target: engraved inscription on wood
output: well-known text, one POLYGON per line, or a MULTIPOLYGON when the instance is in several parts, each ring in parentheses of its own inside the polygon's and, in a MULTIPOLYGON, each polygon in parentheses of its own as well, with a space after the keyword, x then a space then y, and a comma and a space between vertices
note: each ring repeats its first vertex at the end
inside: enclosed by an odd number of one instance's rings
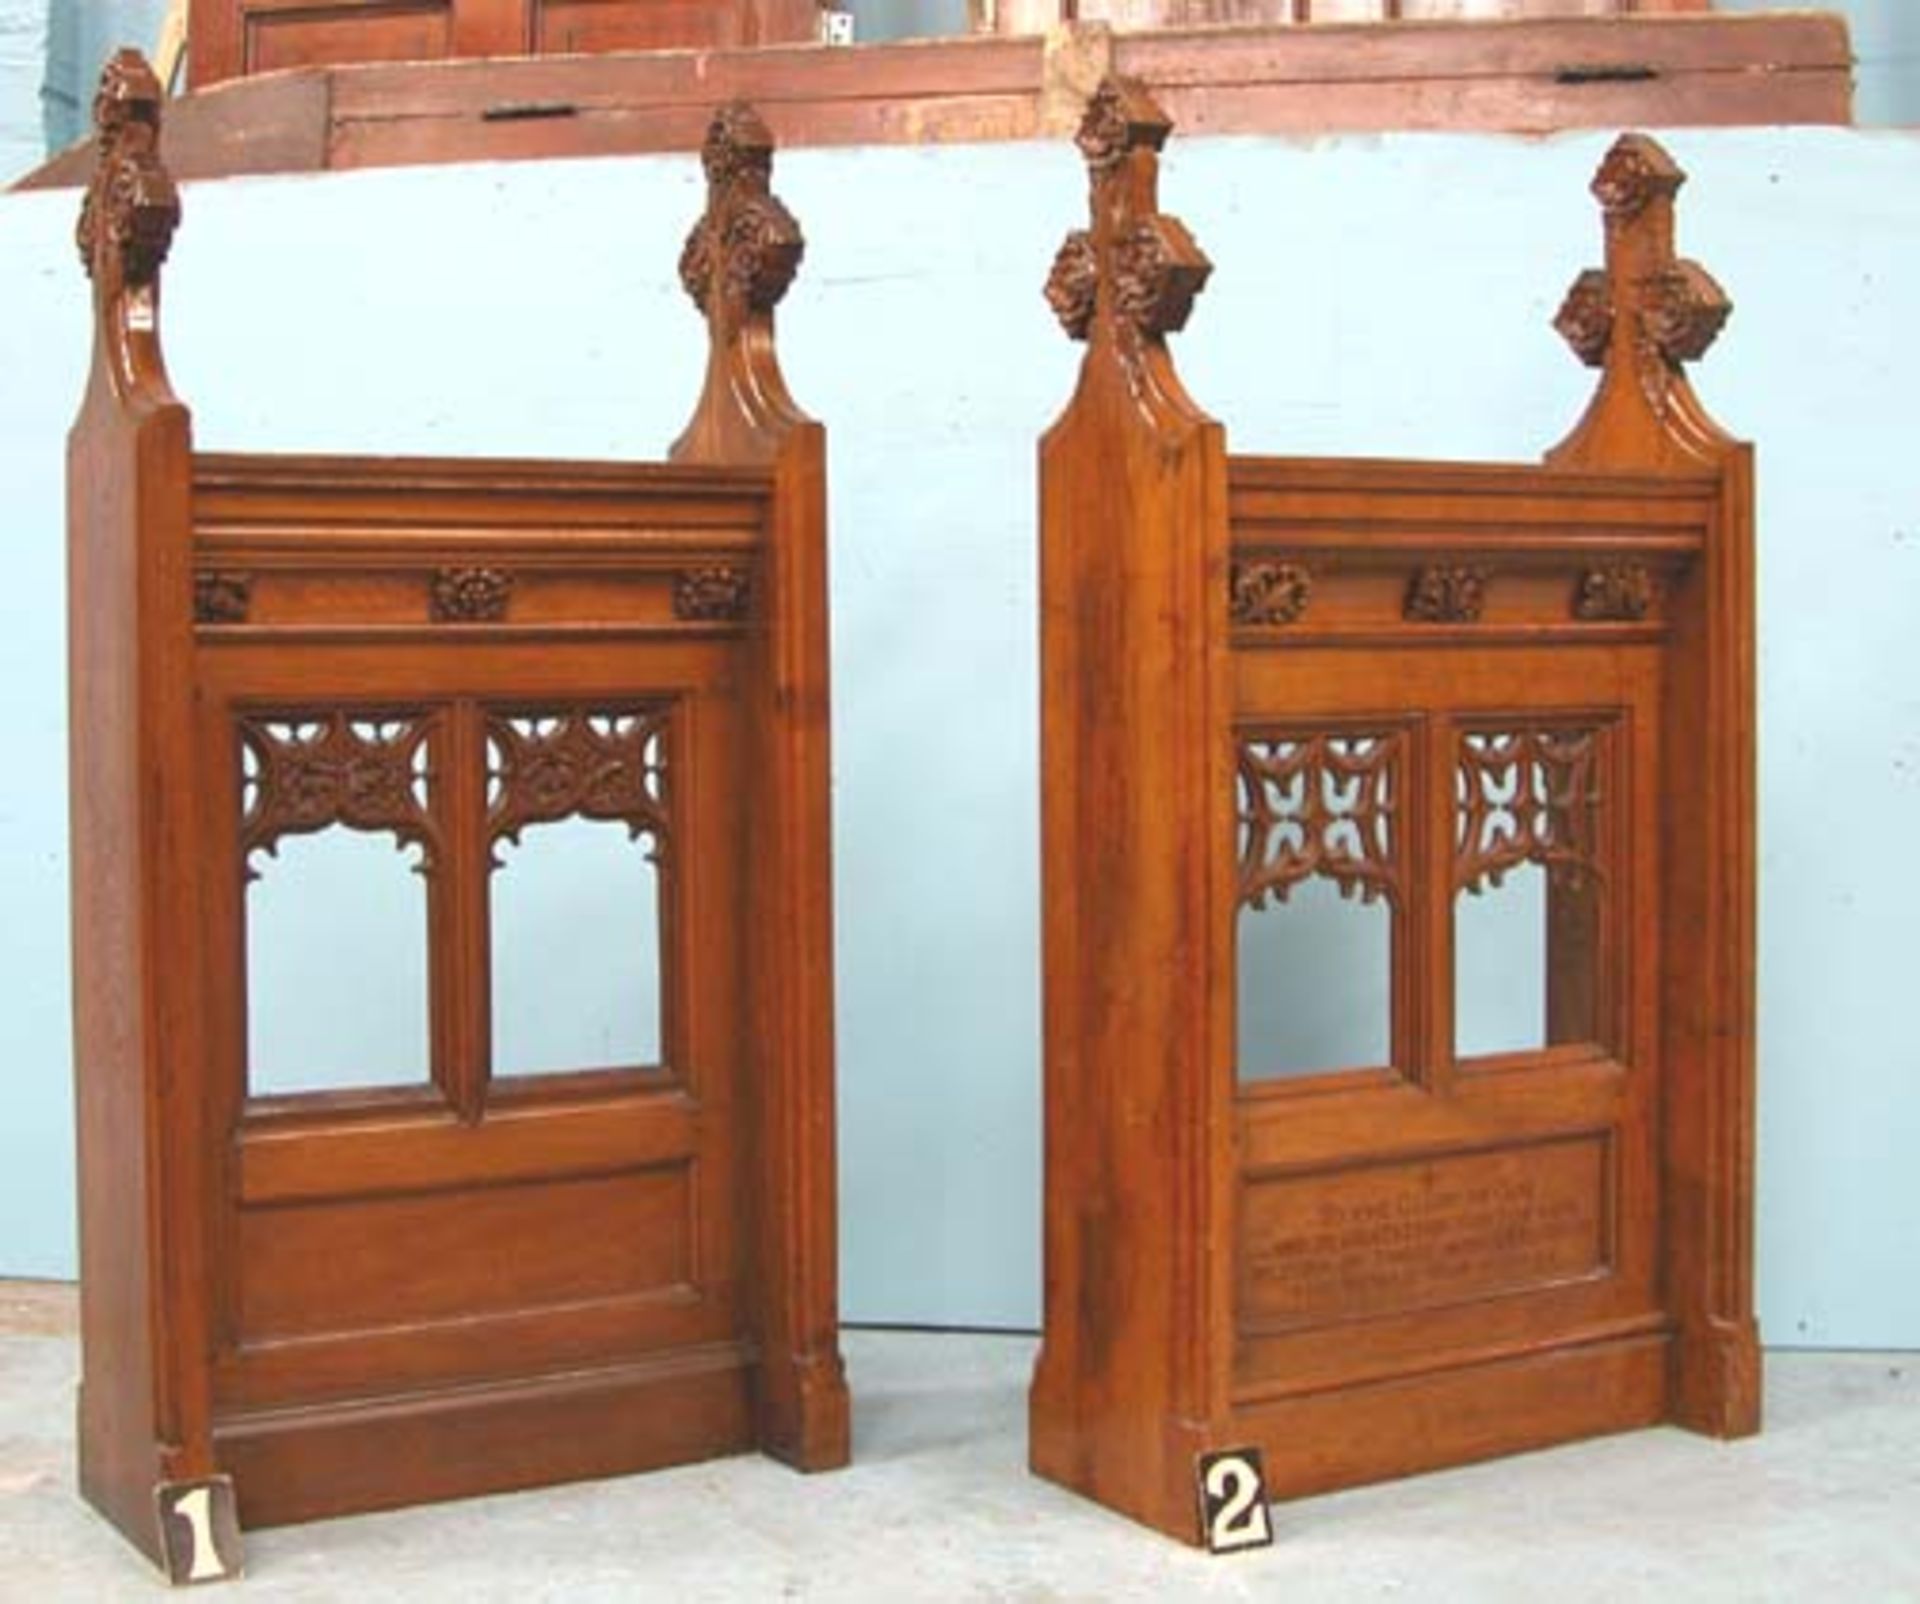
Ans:
POLYGON ((1608 1138, 1596 1133, 1508 1149, 1250 1182, 1244 1190, 1240 1222, 1240 1323, 1265 1330, 1432 1308, 1584 1277, 1605 1270, 1609 1256, 1608 1138))

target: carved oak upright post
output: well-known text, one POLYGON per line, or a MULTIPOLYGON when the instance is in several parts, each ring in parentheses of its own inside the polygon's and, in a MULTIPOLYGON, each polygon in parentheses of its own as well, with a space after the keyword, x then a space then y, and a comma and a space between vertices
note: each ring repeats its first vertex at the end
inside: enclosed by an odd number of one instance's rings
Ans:
MULTIPOLYGON (((1666 771, 1675 778, 1664 827, 1664 929, 1685 934, 1664 966, 1661 1014, 1669 1095, 1665 1133, 1666 1271, 1678 1321, 1671 1406, 1678 1422, 1713 1434, 1736 1437, 1759 1429, 1762 1361, 1753 1310, 1755 721, 1753 450, 1714 423, 1687 380, 1685 366, 1705 355, 1727 321, 1732 305, 1710 273, 1675 250, 1675 198, 1686 176, 1657 141, 1627 134, 1611 148, 1592 184, 1605 218, 1606 266, 1579 276, 1555 322, 1582 360, 1600 369, 1599 386, 1586 415, 1547 460, 1556 469, 1705 475, 1712 483, 1712 509, 1701 552, 1667 599, 1675 621, 1663 734, 1666 771)), ((1631 614, 1635 597, 1592 594, 1582 604, 1592 616, 1631 614)))
POLYGON ((755 981, 748 1084, 768 1189, 757 1242, 764 1372, 758 1400, 762 1445, 805 1469, 831 1468, 847 1461, 850 1442, 849 1403, 837 1341, 836 1229, 832 998, 832 894, 825 434, 789 395, 774 345, 774 312, 796 273, 805 245, 798 223, 770 188, 774 142, 762 118, 738 101, 715 113, 702 153, 710 199, 681 256, 681 280, 709 323, 709 357, 704 391, 671 457, 687 464, 767 465, 775 478, 775 518, 762 564, 752 698, 757 790, 753 837, 774 846, 751 866, 747 936, 755 981))
POLYGON ((124 50, 107 65, 94 103, 97 161, 79 225, 79 251, 94 288, 95 330, 91 381, 69 444, 69 637, 74 1020, 80 1181, 83 1371, 79 1407, 80 1479, 84 1491, 151 1557, 162 1558, 157 1488, 210 1476, 214 1470, 204 1358, 210 1343, 205 1289, 207 1150, 194 1121, 205 1105, 206 1023, 200 971, 157 961, 195 927, 201 842, 191 767, 193 580, 190 415, 170 389, 159 332, 160 272, 181 214, 178 195, 158 155, 162 87, 139 54, 124 50))
POLYGON ((1214 1361, 1228 1321, 1228 1164, 1230 996, 1207 979, 1229 961, 1233 824, 1226 602, 1226 459, 1222 432, 1184 393, 1164 340, 1183 325, 1211 267, 1180 222, 1156 209, 1158 155, 1171 123, 1139 85, 1111 78, 1095 93, 1078 136, 1093 186, 1091 228, 1070 235, 1054 264, 1047 297, 1070 335, 1088 343, 1074 398, 1041 444, 1042 735, 1046 1109, 1045 1334, 1031 1393, 1031 1459, 1035 1470, 1189 1540, 1194 1532, 1193 1459, 1226 1420, 1225 1370, 1214 1361))

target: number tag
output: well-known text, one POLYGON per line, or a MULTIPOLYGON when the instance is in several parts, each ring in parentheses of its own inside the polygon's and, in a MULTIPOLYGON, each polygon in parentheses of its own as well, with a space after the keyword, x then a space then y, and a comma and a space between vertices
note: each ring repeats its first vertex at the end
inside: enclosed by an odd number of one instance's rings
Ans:
POLYGON ((1197 1463, 1197 1485, 1204 1542, 1209 1552, 1217 1555, 1272 1545, 1273 1531, 1265 1488, 1262 1458, 1258 1448, 1238 1448, 1201 1455, 1197 1463))
POLYGON ((242 1544, 231 1478, 223 1475, 192 1482, 161 1483, 155 1489, 163 1563, 170 1582, 176 1586, 238 1578, 242 1569, 242 1544))

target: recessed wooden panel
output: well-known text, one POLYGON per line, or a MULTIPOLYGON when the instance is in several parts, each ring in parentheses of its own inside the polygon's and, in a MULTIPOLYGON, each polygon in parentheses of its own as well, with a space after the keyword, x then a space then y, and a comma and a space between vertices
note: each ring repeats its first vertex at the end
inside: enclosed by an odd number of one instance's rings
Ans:
POLYGON ((241 1212, 239 1219, 241 1336, 243 1343, 268 1338, 434 1322, 632 1294, 689 1280, 693 1269, 690 1166, 676 1165, 580 1180, 543 1182, 414 1196, 376 1197, 241 1212))
POLYGON ((723 46, 743 43, 744 8, 708 0, 548 0, 535 6, 536 54, 582 54, 612 51, 723 46))
POLYGON ((270 11, 250 10, 245 17, 245 57, 247 72, 369 61, 418 61, 442 59, 450 53, 450 9, 444 0, 422 0, 418 3, 323 5, 270 11))
POLYGON ((1608 1142, 1601 1134, 1533 1146, 1251 1182, 1244 1189, 1240 1223, 1241 1316, 1264 1326, 1351 1319, 1437 1306, 1554 1284, 1606 1270, 1611 1236, 1608 1142))

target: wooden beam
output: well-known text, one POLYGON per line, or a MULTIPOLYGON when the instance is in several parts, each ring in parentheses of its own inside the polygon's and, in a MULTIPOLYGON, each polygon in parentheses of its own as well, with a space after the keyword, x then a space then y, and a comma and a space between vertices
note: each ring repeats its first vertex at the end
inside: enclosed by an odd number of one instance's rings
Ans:
MULTIPOLYGON (((761 109, 782 147, 1015 140, 1054 136, 1072 127, 1086 84, 1111 67, 1143 80, 1190 133, 1241 134, 1448 128, 1528 133, 1567 128, 1850 123, 1852 54, 1845 22, 1837 16, 1806 12, 1774 15, 1673 15, 1521 21, 1246 27, 1119 32, 1084 24, 1042 36, 957 38, 835 49, 810 46, 346 66, 261 75, 187 96, 173 107, 165 135, 169 164, 180 177, 695 150, 716 103, 745 96, 761 109)), ((85 153, 70 151, 18 183, 25 190, 83 182, 85 153)))

